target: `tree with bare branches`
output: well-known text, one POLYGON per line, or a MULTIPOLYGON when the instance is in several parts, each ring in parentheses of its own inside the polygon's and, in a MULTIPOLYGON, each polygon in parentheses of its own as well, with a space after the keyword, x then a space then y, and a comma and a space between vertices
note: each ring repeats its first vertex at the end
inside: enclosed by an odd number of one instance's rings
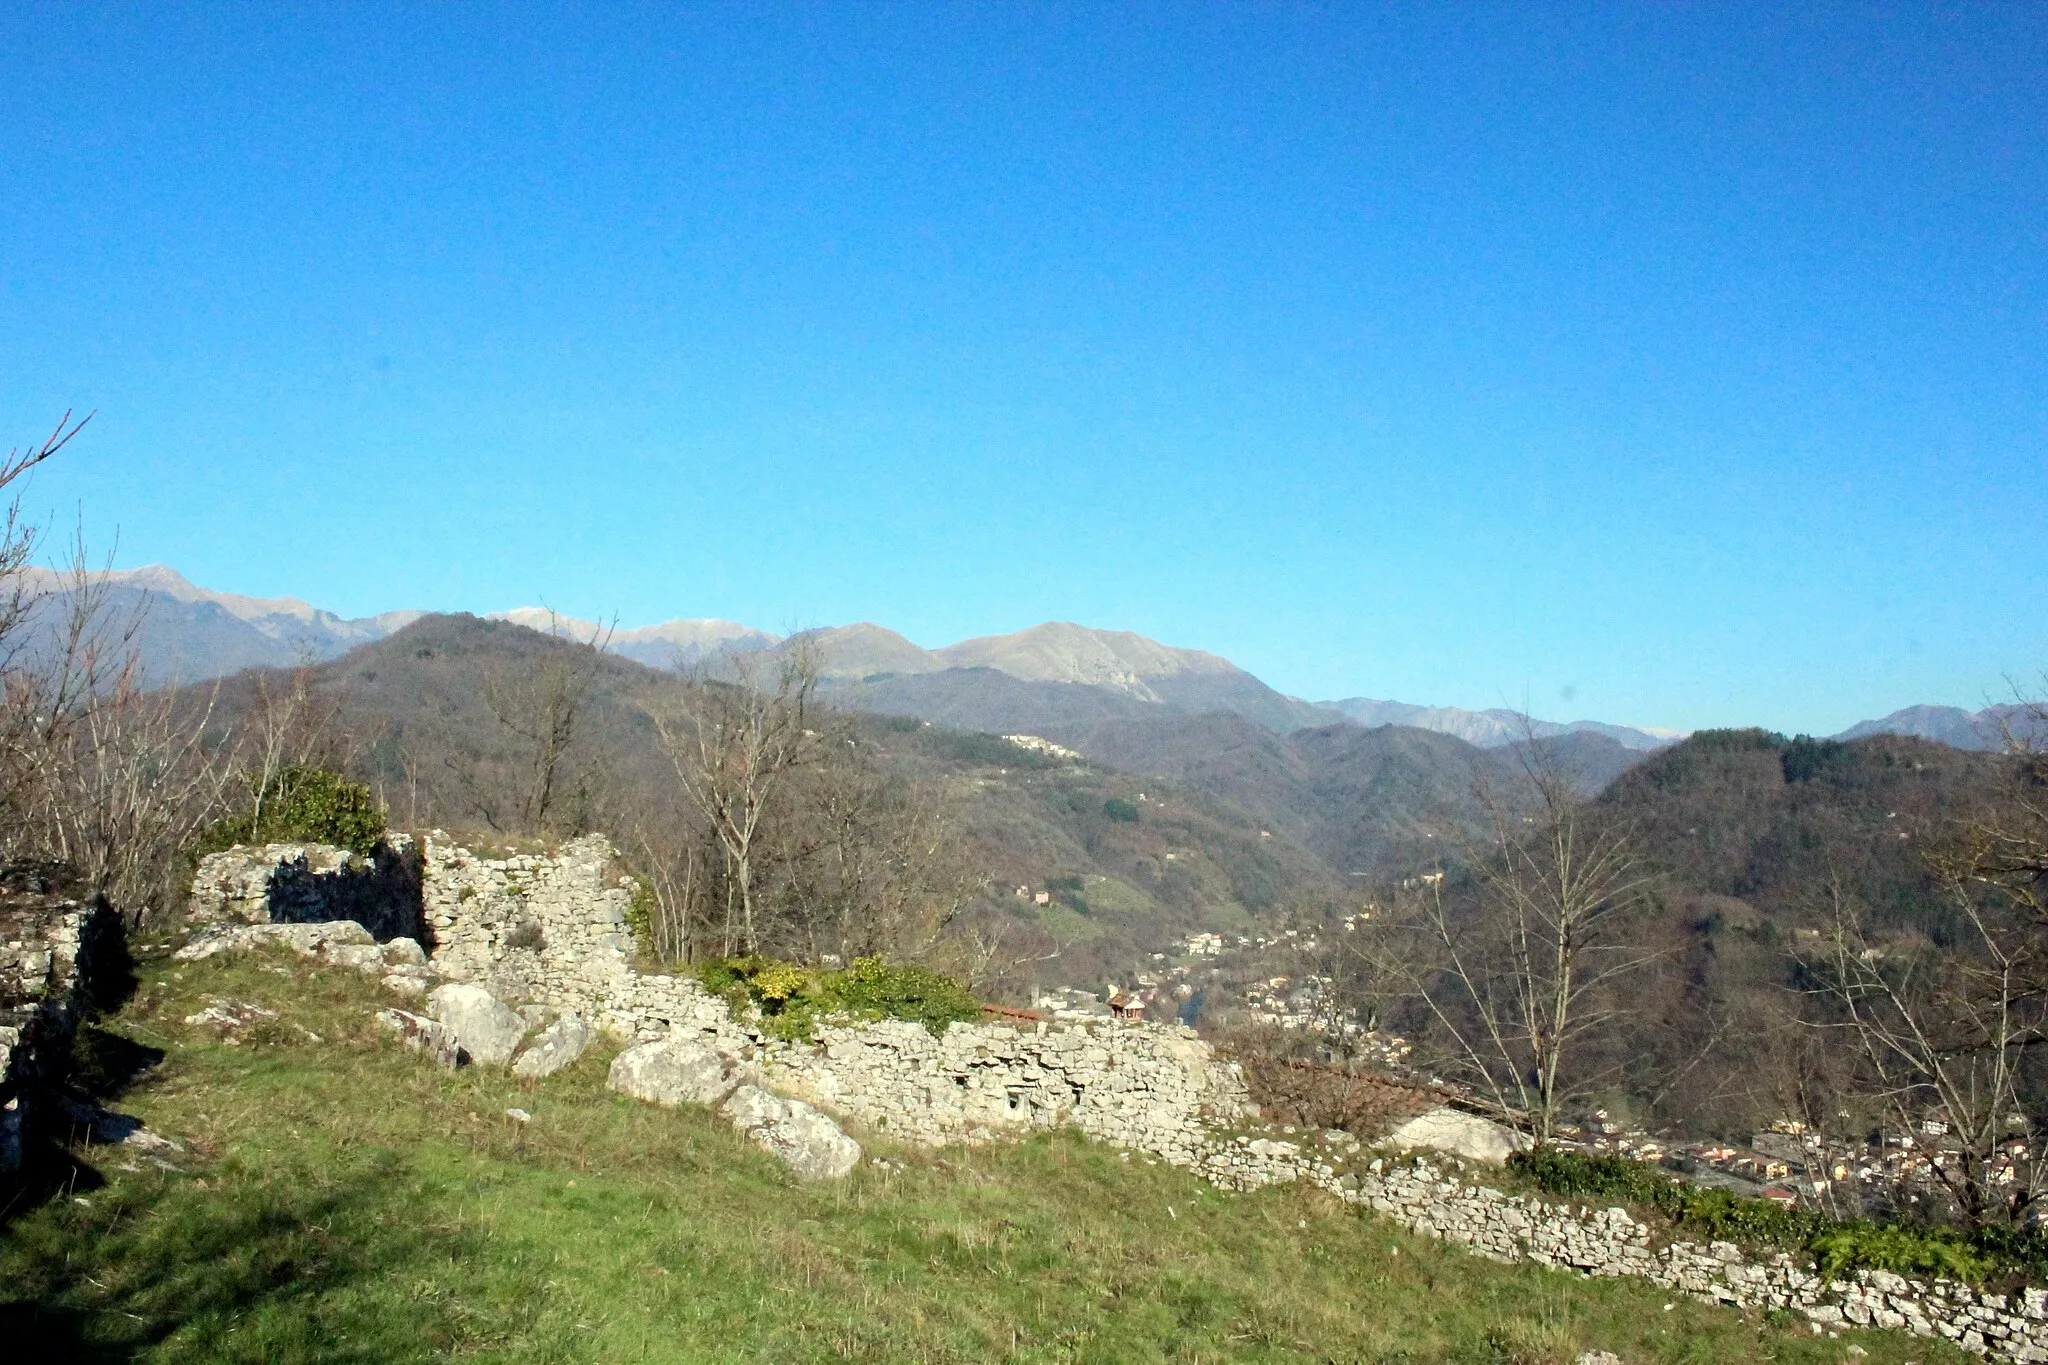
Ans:
MULTIPOLYGON (((82 538, 75 543, 67 570, 51 575, 31 567, 42 533, 21 517, 18 498, 8 507, 0 534, 0 836, 10 857, 55 858, 73 864, 89 885, 135 916, 166 907, 176 898, 178 856, 219 806, 230 765, 224 747, 205 740, 207 709, 195 718, 169 691, 148 691, 133 644, 141 615, 110 612, 107 574, 93 571, 82 538)), ((63 449, 91 418, 72 421, 68 412, 49 437, 36 446, 11 450, 0 466, 0 487, 7 486, 63 449)))
POLYGON ((1614 1025, 1623 1007, 1617 986, 1651 959, 1630 932, 1652 882, 1628 832, 1583 806, 1567 782, 1532 755, 1526 769, 1537 798, 1534 814, 1523 816, 1495 800, 1489 842, 1468 851, 1469 880, 1447 888, 1445 872, 1414 879, 1384 923, 1358 934, 1359 948, 1382 979, 1402 981, 1449 1044, 1444 1063, 1502 1109, 1523 1116, 1538 1144, 1551 1140, 1567 1104, 1583 1096, 1598 1079, 1573 1065, 1585 1043, 1614 1025))
POLYGON ((1856 1098, 1875 1105, 1889 1127, 1908 1134, 1929 1120, 1944 1126, 1944 1155, 1931 1169, 1962 1220, 1971 1224, 2017 1220, 2034 1207, 2048 1183, 2048 1168, 2035 1150, 2048 1097, 2048 869, 2048 755, 2009 731, 2013 767, 2003 799, 1976 814, 1925 854, 1946 919, 1936 934, 1881 933, 1836 876, 1822 890, 1822 936, 1803 964, 1820 1028, 1845 1037, 1858 1068, 1856 1098))
POLYGON ((572 767, 587 697, 613 633, 613 625, 597 626, 586 640, 576 637, 551 610, 546 635, 566 643, 531 663, 491 670, 482 682, 481 695, 512 750, 510 764, 494 773, 471 755, 448 754, 444 760, 476 815, 492 829, 550 832, 581 825, 588 816, 591 799, 590 783, 572 767))
POLYGON ((738 680, 718 680, 701 664, 682 675, 680 697, 649 712, 685 803, 703 819, 721 855, 725 904, 719 939, 725 955, 755 951, 759 945, 762 848, 772 806, 793 773, 815 759, 821 737, 810 725, 819 665, 801 640, 766 656, 742 655, 726 660, 738 680))
POLYGON ((1911 1135, 1929 1120, 1944 1126, 1945 1150, 1930 1169, 1963 1221, 1972 1225, 2016 1220, 2040 1195, 2044 1168, 2028 1151, 2027 1092, 2032 1052, 2048 1039, 2048 940, 2011 902, 1947 878, 1944 890, 1958 930, 1946 944, 1873 933, 1866 914, 1837 882, 1829 886, 1828 929, 1807 965, 1823 1028, 1844 1034, 1860 1067, 1856 1099, 1874 1104, 1892 1132, 1911 1135))

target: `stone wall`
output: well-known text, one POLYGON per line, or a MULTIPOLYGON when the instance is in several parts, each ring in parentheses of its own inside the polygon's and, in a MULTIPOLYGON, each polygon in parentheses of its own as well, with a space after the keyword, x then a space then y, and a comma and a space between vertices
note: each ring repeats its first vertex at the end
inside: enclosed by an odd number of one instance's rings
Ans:
MULTIPOLYGON (((1190 1029, 1141 1023, 952 1025, 941 1039, 918 1025, 891 1020, 825 1028, 816 1043, 792 1044, 752 1029, 690 977, 638 972, 626 917, 635 889, 608 841, 597 835, 570 841, 550 855, 479 856, 436 833, 426 836, 418 885, 432 970, 440 978, 482 986, 501 1000, 580 1015, 621 1040, 650 1041, 684 1030, 718 1040, 722 1050, 743 1054, 775 1086, 912 1143, 981 1142, 1063 1124, 1128 1147, 1191 1163, 1203 1146, 1208 1122, 1240 1118, 1249 1102, 1236 1067, 1219 1061, 1190 1029)), ((192 905, 195 922, 275 920, 280 911, 264 897, 300 896, 307 881, 330 876, 339 851, 274 846, 216 855, 203 862, 192 905)), ((360 911, 329 893, 321 903, 360 911)))
POLYGON ((202 859, 190 894, 190 916, 194 923, 284 924, 352 921, 362 925, 379 943, 395 938, 411 938, 424 943, 420 855, 408 835, 394 835, 367 858, 336 847, 314 844, 275 844, 239 847, 202 859))
POLYGON ((1241 1191, 1294 1180, 1314 1184, 1350 1204, 1367 1206, 1422 1235, 1443 1238, 1499 1262, 1526 1261, 1590 1275, 1638 1277, 1706 1302, 1799 1313, 1819 1331, 1851 1326, 1896 1329, 1948 1340, 1974 1353, 2020 1362, 2048 1362, 2048 1291, 2030 1288, 2013 1295, 1979 1293, 1953 1280, 1926 1282, 1880 1271, 1860 1271, 1845 1279, 1828 1279, 1784 1252, 1753 1257, 1731 1242, 1658 1241, 1652 1230, 1620 1207, 1597 1209, 1504 1192, 1425 1159, 1393 1160, 1362 1147, 1345 1134, 1333 1132, 1294 1140, 1241 1136, 1213 1147, 1194 1166, 1216 1184, 1241 1191))
POLYGON ((121 920, 99 896, 81 896, 67 870, 57 866, 17 865, 0 870, 0 1174, 19 1169, 26 1147, 61 1098, 57 1093, 69 1070, 72 1039, 79 1023, 121 985, 126 966, 121 920))

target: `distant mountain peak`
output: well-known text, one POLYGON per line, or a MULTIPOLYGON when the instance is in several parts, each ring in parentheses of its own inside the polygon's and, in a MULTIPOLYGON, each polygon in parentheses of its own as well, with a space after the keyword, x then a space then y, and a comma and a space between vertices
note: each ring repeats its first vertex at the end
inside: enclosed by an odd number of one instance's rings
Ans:
POLYGON ((1170 647, 1131 632, 1100 630, 1069 622, 1048 622, 1007 635, 976 637, 935 651, 952 667, 990 667, 1027 681, 1081 684, 1109 688, 1149 701, 1164 700, 1151 683, 1191 675, 1224 677, 1243 673, 1227 660, 1202 651, 1170 647))
POLYGON ((1534 720, 1505 707, 1475 711, 1452 707, 1425 706, 1359 697, 1319 703, 1323 707, 1365 726, 1397 724, 1448 734, 1483 748, 1504 746, 1528 738, 1541 739, 1585 731, 1607 736, 1630 749, 1646 752, 1680 740, 1689 732, 1585 720, 1564 723, 1534 720))
POLYGON ((1997 750, 2005 747, 2009 738, 2034 743, 2048 742, 2048 720, 2030 707, 2015 703, 1991 705, 1975 713, 1955 706, 1921 704, 1903 708, 1881 718, 1859 722, 1833 737, 1846 741, 1881 734, 1902 735, 1937 741, 1953 748, 1969 750, 1997 750))

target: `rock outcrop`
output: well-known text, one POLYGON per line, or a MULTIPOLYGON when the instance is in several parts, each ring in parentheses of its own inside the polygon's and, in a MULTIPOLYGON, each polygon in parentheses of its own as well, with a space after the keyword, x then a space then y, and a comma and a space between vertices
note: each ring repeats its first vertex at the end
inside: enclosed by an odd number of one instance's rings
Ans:
POLYGON ((541 1079, 554 1074, 576 1061, 595 1038, 594 1030, 579 1016, 570 1013, 546 1026, 519 1057, 512 1067, 514 1074, 524 1079, 541 1079))
POLYGON ((1425 1148, 1495 1165, 1504 1164, 1514 1152, 1528 1149, 1531 1144, 1527 1136, 1491 1120, 1448 1107, 1439 1107, 1409 1120, 1394 1129, 1386 1138, 1386 1145, 1396 1149, 1425 1148))
POLYGON ((835 1179, 845 1176, 858 1164, 863 1150, 829 1118, 802 1101, 780 1097, 753 1085, 739 1085, 725 1101, 719 1111, 754 1142, 789 1166, 798 1176, 808 1179, 835 1179))
POLYGON ((480 986, 452 983, 437 987, 426 997, 434 1018, 453 1032, 468 1061, 490 1065, 504 1065, 512 1061, 529 1028, 524 1018, 480 986))
POLYGON ((453 1070, 465 1059, 455 1031, 439 1021, 398 1009, 386 1009, 377 1014, 378 1021, 395 1032, 406 1045, 424 1054, 446 1069, 453 1070))
POLYGON ((737 1083, 725 1057, 704 1042, 694 1038, 679 1036, 630 1048, 620 1053, 610 1068, 607 1084, 615 1091, 643 1101, 669 1106, 684 1104, 715 1105, 732 1091, 737 1083))

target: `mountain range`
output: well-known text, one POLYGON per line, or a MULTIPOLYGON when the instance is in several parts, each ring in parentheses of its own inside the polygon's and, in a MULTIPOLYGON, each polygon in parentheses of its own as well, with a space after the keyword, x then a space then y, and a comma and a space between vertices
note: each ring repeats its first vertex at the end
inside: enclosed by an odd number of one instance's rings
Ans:
MULTIPOLYGON (((1066 742, 1087 730, 1170 715, 1231 714, 1278 735, 1345 722, 1367 728, 1393 725, 1443 733, 1482 748, 1575 734, 1600 735, 1639 755, 1682 739, 1684 732, 1590 720, 1535 722, 1508 708, 1471 710, 1356 697, 1315 703, 1283 694, 1219 655, 1169 646, 1132 633, 1050 621, 1012 634, 976 637, 929 651, 880 624, 860 623, 800 633, 816 650, 827 695, 861 709, 997 733, 1029 732, 1066 742)), ((137 622, 134 639, 153 681, 200 681, 253 667, 324 661, 390 635, 428 614, 410 609, 348 619, 293 598, 258 598, 200 588, 167 566, 155 565, 106 573, 102 586, 112 613, 137 622)), ((621 630, 536 607, 520 607, 490 616, 559 636, 603 643, 613 653, 656 668, 689 667, 775 648, 784 638, 734 621, 684 619, 621 630)), ((1840 739, 1886 733, 1910 735, 1969 749, 1999 748, 2008 729, 2040 725, 2022 706, 1994 706, 1978 712, 1943 706, 1914 706, 1848 728, 1840 739)), ((64 584, 52 575, 41 586, 60 592, 64 584)))

